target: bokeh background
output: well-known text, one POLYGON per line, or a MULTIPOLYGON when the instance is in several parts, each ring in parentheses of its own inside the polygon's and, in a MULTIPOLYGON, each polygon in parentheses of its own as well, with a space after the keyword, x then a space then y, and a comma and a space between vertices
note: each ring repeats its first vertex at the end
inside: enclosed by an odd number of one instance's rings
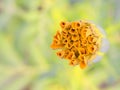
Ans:
POLYGON ((0 0, 0 90, 120 90, 120 0, 0 0), (101 61, 90 66, 83 70, 80 69, 79 66, 74 66, 76 67, 69 66, 67 60, 62 60, 56 56, 55 52, 50 47, 54 33, 61 27, 59 25, 60 21, 71 21, 82 20, 80 19, 90 20, 103 28, 107 34, 107 37, 110 43, 110 47, 107 53, 103 57, 101 61))

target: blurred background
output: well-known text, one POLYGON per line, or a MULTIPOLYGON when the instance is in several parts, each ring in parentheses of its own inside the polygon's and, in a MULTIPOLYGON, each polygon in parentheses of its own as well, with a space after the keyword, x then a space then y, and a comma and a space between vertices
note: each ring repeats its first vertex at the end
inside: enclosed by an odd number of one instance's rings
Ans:
POLYGON ((120 0, 0 0, 0 90, 120 90, 120 0), (103 57, 101 61, 90 66, 83 70, 80 69, 79 66, 74 66, 76 67, 69 66, 67 60, 62 60, 56 56, 55 51, 50 48, 50 45, 52 41, 54 33, 61 27, 59 25, 60 21, 70 21, 83 20, 81 19, 90 20, 99 25, 104 29, 107 34, 107 37, 110 43, 110 47, 107 53, 103 57))

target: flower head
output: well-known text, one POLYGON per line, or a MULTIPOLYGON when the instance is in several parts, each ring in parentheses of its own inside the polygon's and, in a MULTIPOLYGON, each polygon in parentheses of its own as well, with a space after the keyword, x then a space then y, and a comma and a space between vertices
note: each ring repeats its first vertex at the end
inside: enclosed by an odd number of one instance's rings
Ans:
POLYGON ((61 28, 60 31, 56 31, 58 32, 54 35, 53 41, 51 45, 51 48, 53 49, 57 49, 61 50, 57 52, 57 56, 59 56, 61 58, 67 59, 69 62, 69 64, 74 66, 75 65, 81 65, 79 66, 83 69, 84 68, 98 56, 98 51, 99 53, 102 45, 102 40, 104 37, 104 36, 101 32, 98 27, 97 27, 93 24, 87 21, 80 20, 82 21, 68 22, 61 22, 60 24, 61 28))

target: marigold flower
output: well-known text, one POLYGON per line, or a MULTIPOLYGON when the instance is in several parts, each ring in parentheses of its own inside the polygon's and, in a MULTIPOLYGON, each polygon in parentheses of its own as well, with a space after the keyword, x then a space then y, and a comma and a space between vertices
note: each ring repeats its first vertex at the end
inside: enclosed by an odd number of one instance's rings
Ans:
POLYGON ((89 63, 96 61, 101 58, 99 56, 104 54, 99 54, 106 51, 100 48, 103 48, 108 47, 108 42, 107 44, 103 44, 105 40, 107 41, 105 37, 105 33, 104 35, 102 30, 101 32, 101 29, 93 24, 93 23, 87 21, 79 20, 81 21, 69 22, 64 22, 64 21, 60 23, 61 29, 62 30, 58 31, 57 32, 53 38, 53 43, 52 41, 51 48, 54 49, 61 49, 61 51, 59 51, 55 54, 61 58, 63 58, 69 60, 69 64, 74 66, 75 65, 80 65, 80 69, 81 67, 82 69, 89 65, 89 63))

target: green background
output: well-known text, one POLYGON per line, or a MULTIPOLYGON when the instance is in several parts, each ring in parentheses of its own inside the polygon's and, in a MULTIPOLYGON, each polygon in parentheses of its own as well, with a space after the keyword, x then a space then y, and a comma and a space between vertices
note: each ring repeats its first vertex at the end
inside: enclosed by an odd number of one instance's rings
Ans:
POLYGON ((120 9, 119 0, 0 0, 0 90, 120 90, 120 9), (70 21, 83 20, 83 19, 92 21, 103 28, 107 32, 107 37, 110 43, 110 47, 107 53, 103 57, 101 61, 90 66, 83 70, 78 67, 80 66, 74 66, 76 67, 69 66, 67 60, 62 60, 56 56, 55 51, 50 48, 51 43, 54 35, 57 30, 60 29, 59 23, 62 21, 70 21))

